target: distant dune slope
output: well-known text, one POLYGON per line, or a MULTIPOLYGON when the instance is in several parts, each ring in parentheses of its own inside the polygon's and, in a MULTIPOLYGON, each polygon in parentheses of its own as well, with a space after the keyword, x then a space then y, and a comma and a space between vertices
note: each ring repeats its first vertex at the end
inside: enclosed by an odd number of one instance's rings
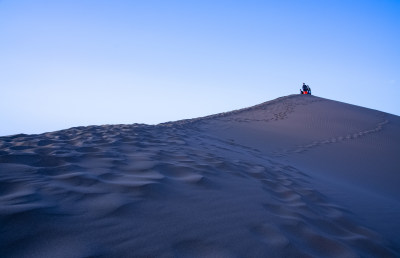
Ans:
POLYGON ((193 257, 399 257, 400 177, 400 117, 389 114, 312 96, 290 95, 249 108, 206 117, 154 125, 112 125, 80 127, 38 135, 18 135, 0 138, 0 250, 3 257, 73 257, 98 256, 193 257))
POLYGON ((268 156, 282 157, 305 166, 318 168, 318 173, 350 180, 355 180, 355 183, 381 193, 385 192, 400 200, 400 135, 400 117, 377 111, 312 96, 292 95, 236 112, 233 112, 198 120, 200 128, 209 135, 217 137, 222 140, 233 141, 244 146, 256 149, 268 156))

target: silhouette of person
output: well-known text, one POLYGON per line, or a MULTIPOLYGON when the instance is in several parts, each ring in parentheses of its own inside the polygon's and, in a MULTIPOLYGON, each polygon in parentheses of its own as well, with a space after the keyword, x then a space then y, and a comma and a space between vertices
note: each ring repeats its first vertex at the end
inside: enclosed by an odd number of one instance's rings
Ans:
POLYGON ((304 82, 302 87, 303 89, 303 91, 307 91, 308 89, 308 87, 304 82))

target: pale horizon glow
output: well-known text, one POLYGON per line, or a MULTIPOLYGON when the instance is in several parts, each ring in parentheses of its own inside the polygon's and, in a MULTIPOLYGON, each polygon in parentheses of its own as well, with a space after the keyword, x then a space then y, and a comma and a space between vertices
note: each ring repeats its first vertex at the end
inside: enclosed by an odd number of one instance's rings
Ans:
POLYGON ((129 1, 125 0, 107 1, 53 1, 1 0, 0 5, 0 84, 2 100, 0 104, 0 136, 22 133, 32 134, 88 125, 143 123, 150 124, 193 118, 246 107, 291 94, 297 94, 303 81, 310 85, 314 95, 395 114, 400 116, 400 33, 400 2, 392 0, 374 1, 199 1, 129 1))

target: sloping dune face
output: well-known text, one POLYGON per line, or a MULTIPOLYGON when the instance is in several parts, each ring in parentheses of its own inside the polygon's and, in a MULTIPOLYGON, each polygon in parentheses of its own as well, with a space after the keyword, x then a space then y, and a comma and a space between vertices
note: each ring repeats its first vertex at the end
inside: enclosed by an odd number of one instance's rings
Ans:
POLYGON ((395 257, 400 255, 398 248, 400 241, 391 235, 398 235, 400 211, 398 200, 399 171, 400 119, 396 116, 311 96, 292 95, 245 109, 203 118, 168 123, 155 126, 141 125, 118 125, 82 127, 38 135, 18 135, 0 138, 0 248, 2 257, 83 257, 87 256, 196 257, 395 257), (381 212, 364 214, 361 194, 371 196, 369 206, 380 207, 381 203, 392 205, 381 212), (383 216, 386 220, 385 225, 377 223, 383 216), (326 181, 333 182, 329 187, 323 188, 326 181), (395 232, 385 229, 388 223, 395 232))

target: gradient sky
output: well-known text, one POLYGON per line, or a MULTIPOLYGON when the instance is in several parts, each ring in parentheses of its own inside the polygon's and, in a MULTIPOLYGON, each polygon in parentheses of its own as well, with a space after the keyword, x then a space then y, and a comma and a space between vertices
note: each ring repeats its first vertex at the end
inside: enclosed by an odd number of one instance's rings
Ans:
POLYGON ((400 115, 400 0, 308 1, 221 1, 179 1, 67 0, 48 1, 38 0, 0 0, 0 136, 21 133, 40 133, 84 125, 144 123, 152 124, 228 111, 253 105, 282 96, 298 93, 302 82, 309 84, 315 95, 400 115))

